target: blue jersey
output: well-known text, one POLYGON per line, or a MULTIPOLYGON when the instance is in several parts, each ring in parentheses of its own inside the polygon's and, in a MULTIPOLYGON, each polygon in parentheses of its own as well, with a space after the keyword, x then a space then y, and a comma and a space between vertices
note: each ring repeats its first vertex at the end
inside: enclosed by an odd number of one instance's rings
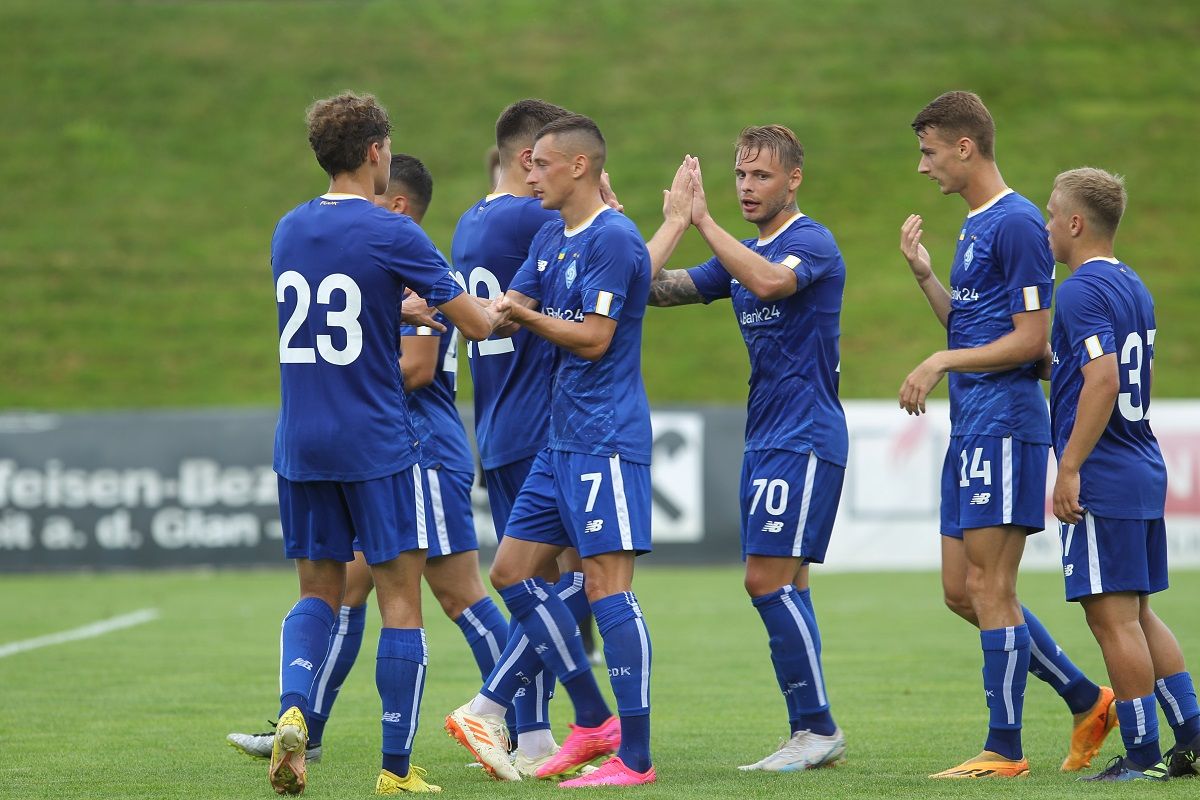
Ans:
POLYGON ((433 381, 427 386, 407 393, 407 401, 413 425, 421 446, 420 465, 426 469, 439 468, 474 474, 474 461, 456 405, 457 381, 457 333, 452 323, 440 313, 435 315, 435 319, 445 325, 447 330, 442 334, 428 327, 401 326, 400 336, 439 336, 437 358, 433 381))
MULTIPOLYGON (((951 349, 974 348, 988 344, 1013 331, 1012 315, 1049 308, 1053 289, 1054 265, 1042 216, 1032 203, 1009 189, 997 198, 968 214, 959 237, 950 277, 951 308, 948 323, 948 345, 951 349)), ((1035 362, 1000 373, 949 373, 951 435, 1011 436, 1027 443, 1050 444, 1049 418, 1044 394, 1038 381, 1035 362)))
POLYGON ((650 260, 646 246, 634 223, 620 213, 606 207, 580 226, 569 231, 561 219, 546 223, 533 240, 527 260, 513 280, 510 288, 540 302, 542 314, 581 323, 587 313, 601 314, 618 322, 606 354, 593 362, 556 347, 548 445, 552 450, 607 456, 616 454, 631 462, 649 464, 652 439, 648 405, 640 368, 642 325, 649 292, 650 260))
POLYGON ((328 194, 300 205, 279 220, 272 239, 271 258, 278 306, 281 407, 275 442, 274 470, 290 481, 363 481, 389 476, 417 462, 417 441, 402 394, 398 340, 403 292, 407 285, 437 306, 462 293, 445 262, 427 236, 410 218, 383 210, 364 198, 345 194, 328 194))
MULTIPOLYGON (((553 345, 522 328, 511 337, 493 337, 467 346, 474 391, 476 436, 483 468, 490 470, 530 457, 546 446, 550 413, 549 378, 553 360, 553 345)), ((470 293, 491 299, 504 293, 528 255, 531 240, 544 223, 561 217, 557 212, 543 209, 538 199, 505 194, 486 196, 463 214, 455 228, 450 259, 470 293)))
POLYGON ((1095 516, 1123 519, 1159 519, 1165 514, 1166 472, 1163 457, 1146 415, 1149 410, 1156 324, 1152 296, 1133 269, 1114 259, 1098 258, 1082 264, 1059 288, 1052 337, 1054 356, 1051 387, 1051 403, 1055 449, 1060 459, 1073 429, 1083 382, 1082 367, 1094 359, 1110 353, 1117 354, 1119 382, 1118 398, 1105 430, 1080 470, 1080 504, 1095 516))
POLYGON ((748 350, 751 369, 750 375, 745 450, 752 451, 776 449, 802 453, 815 453, 818 458, 843 467, 847 463, 848 437, 845 416, 838 396, 840 319, 846 268, 834 238, 826 227, 799 213, 768 239, 747 239, 742 243, 769 261, 787 265, 795 272, 798 290, 787 298, 763 302, 731 276, 717 258, 687 270, 705 303, 729 297, 748 350))

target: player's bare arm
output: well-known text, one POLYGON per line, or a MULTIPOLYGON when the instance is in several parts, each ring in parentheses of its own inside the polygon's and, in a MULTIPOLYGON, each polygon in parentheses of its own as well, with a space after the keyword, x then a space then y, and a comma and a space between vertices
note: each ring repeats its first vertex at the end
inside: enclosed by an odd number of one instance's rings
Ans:
POLYGON ((401 319, 404 324, 419 327, 429 327, 439 332, 444 332, 447 328, 435 319, 436 309, 428 305, 426 301, 414 292, 408 289, 402 302, 401 313, 401 319))
POLYGON ((692 221, 726 271, 763 302, 782 299, 795 293, 798 289, 795 271, 783 264, 773 263, 754 252, 716 223, 709 212, 703 186, 699 158, 692 158, 690 168, 693 195, 692 208, 692 221))
POLYGON ((1044 357, 1050 321, 1050 309, 1037 310, 1012 315, 1014 330, 994 341, 980 347, 938 351, 931 355, 907 376, 900 390, 899 397, 900 406, 911 415, 918 415, 925 412, 926 399, 932 390, 948 372, 986 373, 1007 371, 1028 364, 1037 362, 1044 357))
POLYGON ((536 301, 510 289, 505 295, 496 299, 493 305, 502 313, 508 314, 511 320, 550 342, 586 360, 597 361, 606 353, 616 329, 617 321, 601 314, 587 313, 581 323, 548 316, 536 309, 536 301))
POLYGON ((651 283, 648 304, 653 306, 664 307, 700 303, 704 301, 699 293, 690 274, 685 270, 661 270, 653 279, 651 283))
POLYGON ((1079 503, 1080 481, 1079 471, 1107 427, 1118 397, 1119 384, 1116 354, 1110 353, 1095 359, 1082 367, 1083 385, 1080 392, 1074 425, 1058 464, 1058 472, 1053 493, 1053 510, 1056 517, 1064 523, 1075 524, 1080 521, 1085 510, 1079 503))
POLYGON ((680 164, 672 181, 671 188, 663 191, 663 223, 647 243, 647 248, 651 258, 651 271, 652 279, 657 277, 670 258, 691 223, 692 193, 690 171, 686 160, 680 164))
POLYGON ((489 337, 496 327, 507 321, 491 307, 482 307, 476 303, 474 297, 466 293, 462 293, 437 308, 452 321, 464 337, 472 341, 478 341, 489 337))
POLYGON ((913 275, 926 297, 932 310, 944 328, 948 326, 948 319, 951 306, 950 295, 938 279, 932 270, 930 254, 921 242, 923 221, 920 215, 909 215, 901 229, 900 249, 906 260, 913 275))
POLYGON ((1036 368, 1039 379, 1043 381, 1047 381, 1051 380, 1053 356, 1053 350, 1051 344, 1047 341, 1043 357, 1036 363, 1036 368))
POLYGON ((441 337, 436 335, 407 335, 401 337, 401 353, 400 364, 405 392, 412 392, 431 385, 436 375, 440 341, 441 337))

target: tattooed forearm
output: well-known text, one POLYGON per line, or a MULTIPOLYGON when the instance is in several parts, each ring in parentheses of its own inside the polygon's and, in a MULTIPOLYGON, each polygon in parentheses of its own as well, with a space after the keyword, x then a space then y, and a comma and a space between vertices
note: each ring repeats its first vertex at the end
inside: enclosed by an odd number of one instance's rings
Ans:
POLYGON ((689 273, 685 270, 667 270, 663 269, 652 281, 648 303, 654 306, 671 306, 698 303, 703 301, 689 273))

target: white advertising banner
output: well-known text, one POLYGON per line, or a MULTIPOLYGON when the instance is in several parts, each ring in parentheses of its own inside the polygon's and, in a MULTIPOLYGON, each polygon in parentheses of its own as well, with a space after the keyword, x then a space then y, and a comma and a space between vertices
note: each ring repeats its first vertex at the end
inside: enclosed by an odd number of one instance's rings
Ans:
MULTIPOLYGON (((826 561, 827 568, 861 570, 938 568, 939 562, 939 530, 940 479, 949 433, 948 402, 929 403, 928 413, 919 417, 908 416, 893 401, 846 401, 845 405, 850 435, 849 461, 840 509, 826 561)), ((1171 566, 1200 566, 1200 402, 1192 400, 1155 400, 1149 416, 1167 462, 1169 481, 1166 514, 1171 566)), ((1027 568, 1059 569, 1061 552, 1058 524, 1052 513, 1050 500, 1055 478, 1055 460, 1051 454, 1046 491, 1046 530, 1028 538, 1023 564, 1027 568)))

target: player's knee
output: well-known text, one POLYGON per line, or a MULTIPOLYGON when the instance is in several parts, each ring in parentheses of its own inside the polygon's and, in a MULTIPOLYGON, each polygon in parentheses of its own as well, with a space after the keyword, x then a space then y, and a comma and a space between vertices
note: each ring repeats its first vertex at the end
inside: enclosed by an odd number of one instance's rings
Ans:
POLYGON ((452 620, 456 619, 468 608, 482 597, 471 597, 471 593, 450 589, 443 589, 435 594, 438 603, 447 617, 452 620))
POLYGON ((953 591, 944 588, 944 602, 947 608, 955 614, 970 622, 975 622, 975 617, 974 608, 966 594, 965 590, 953 591))
POLYGON ((525 575, 519 575, 508 565, 498 560, 494 562, 489 570, 489 579, 493 587, 498 591, 502 590, 518 583, 526 577, 525 575))
POLYGON ((748 595, 752 598, 763 596, 779 590, 787 583, 780 584, 778 579, 773 576, 765 576, 752 572, 748 572, 744 579, 744 587, 748 595))

